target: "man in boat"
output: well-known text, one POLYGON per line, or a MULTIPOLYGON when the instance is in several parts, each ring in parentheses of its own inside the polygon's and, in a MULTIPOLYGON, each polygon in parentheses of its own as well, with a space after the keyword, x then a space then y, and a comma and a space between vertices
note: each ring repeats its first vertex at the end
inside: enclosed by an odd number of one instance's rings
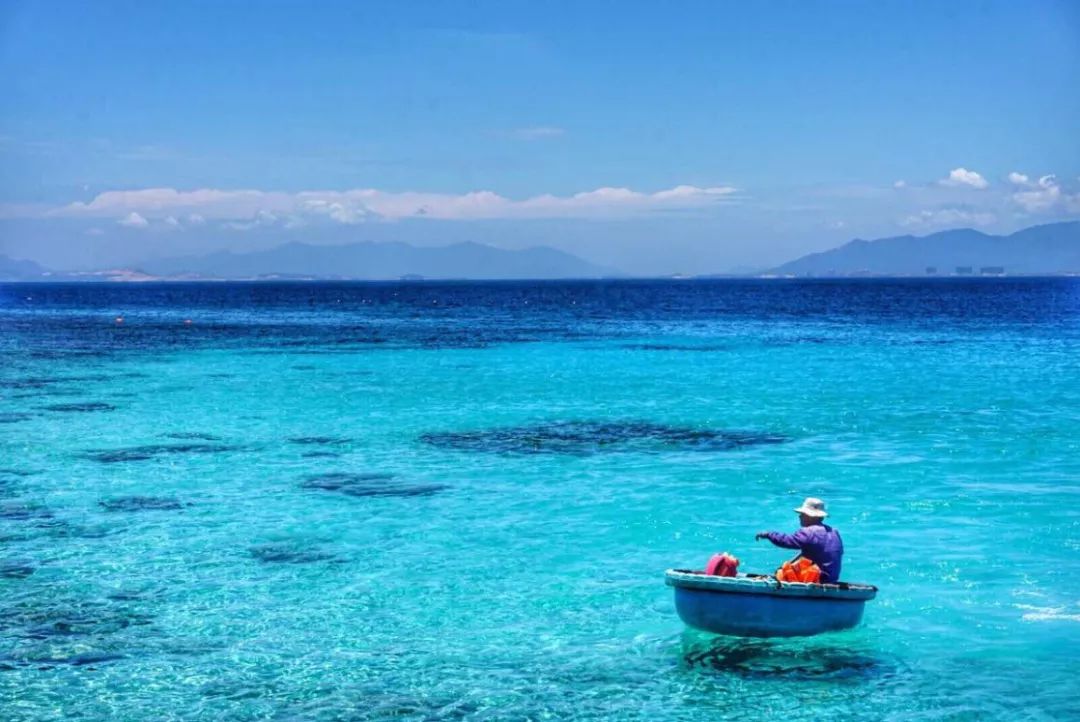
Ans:
POLYGON ((793 510, 799 514, 801 528, 793 534, 788 534, 772 531, 758 533, 754 539, 759 540, 765 538, 778 547, 800 550, 800 556, 807 558, 821 569, 820 583, 834 583, 840 580, 843 551, 842 539, 835 529, 823 523, 828 514, 824 502, 818 498, 806 498, 802 506, 793 510))

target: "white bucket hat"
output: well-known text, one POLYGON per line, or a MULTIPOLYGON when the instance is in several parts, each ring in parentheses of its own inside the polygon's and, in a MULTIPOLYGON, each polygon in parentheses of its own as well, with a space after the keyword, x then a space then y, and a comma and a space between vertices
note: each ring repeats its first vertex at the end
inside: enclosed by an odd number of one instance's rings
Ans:
POLYGON ((804 500, 801 507, 794 509, 795 512, 816 518, 823 519, 828 516, 826 508, 825 502, 817 498, 809 497, 804 500))

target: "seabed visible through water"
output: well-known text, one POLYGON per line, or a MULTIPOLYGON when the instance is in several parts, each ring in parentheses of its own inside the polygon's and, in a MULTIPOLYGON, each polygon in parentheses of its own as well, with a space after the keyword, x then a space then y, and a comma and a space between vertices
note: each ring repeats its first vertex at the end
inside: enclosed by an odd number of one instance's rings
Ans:
POLYGON ((774 719, 846 716, 855 719, 1064 719, 1080 717, 1075 651, 1080 639, 1080 282, 1072 278, 905 281, 46 285, 0 285, 0 718, 13 720, 774 719), (881 587, 858 630, 797 640, 736 640, 687 631, 676 615, 663 569, 701 566, 714 551, 735 552, 746 570, 771 571, 786 554, 752 538, 763 528, 795 528, 791 508, 809 494, 826 499, 846 543, 845 578, 881 587))

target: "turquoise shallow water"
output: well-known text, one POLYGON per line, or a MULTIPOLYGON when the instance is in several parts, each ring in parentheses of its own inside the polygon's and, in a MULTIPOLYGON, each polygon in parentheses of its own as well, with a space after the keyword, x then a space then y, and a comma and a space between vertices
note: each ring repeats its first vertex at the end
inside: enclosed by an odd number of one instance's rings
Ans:
POLYGON ((1080 563, 1080 282, 1047 280, 825 283, 388 284, 245 286, 0 286, 0 718, 25 720, 754 719, 846 715, 870 719, 1062 719, 1079 717, 1080 563), (844 577, 882 588, 857 630, 802 640, 735 640, 686 631, 676 615, 664 568, 701 566, 712 552, 731 550, 748 570, 771 571, 786 556, 752 537, 759 529, 794 529, 793 507, 807 494, 826 498, 847 546, 844 577), (739 431, 746 443, 702 442, 701 432, 739 431))

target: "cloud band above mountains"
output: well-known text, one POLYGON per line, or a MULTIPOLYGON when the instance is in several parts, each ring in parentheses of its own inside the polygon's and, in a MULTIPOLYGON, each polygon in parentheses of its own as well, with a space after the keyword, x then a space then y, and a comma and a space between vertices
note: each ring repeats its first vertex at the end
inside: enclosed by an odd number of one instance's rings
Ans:
POLYGON ((306 191, 295 193, 252 190, 227 190, 205 189, 183 191, 172 188, 110 191, 99 194, 89 202, 75 202, 48 212, 53 217, 112 218, 132 227, 142 225, 138 219, 145 221, 159 220, 170 224, 214 220, 234 223, 237 228, 281 222, 299 224, 309 219, 322 218, 344 224, 352 224, 370 220, 394 220, 419 217, 444 220, 455 220, 604 217, 639 214, 659 210, 687 210, 733 200, 736 189, 728 186, 702 187, 680 185, 670 189, 646 193, 625 188, 605 187, 568 196, 540 195, 521 200, 511 199, 490 191, 482 191, 454 194, 411 192, 391 192, 373 189, 337 191, 306 191))
POLYGON ((684 184, 651 193, 611 186, 569 195, 540 194, 518 200, 487 190, 459 193, 362 189, 288 192, 251 189, 234 190, 207 188, 186 191, 170 187, 103 191, 91 199, 54 206, 0 206, 0 218, 73 221, 92 225, 85 233, 104 236, 110 227, 115 231, 205 231, 214 228, 227 231, 284 230, 421 219, 449 222, 549 219, 600 220, 695 217, 723 208, 725 218, 776 217, 776 210, 812 207, 821 215, 816 227, 856 229, 876 217, 878 225, 891 216, 893 228, 935 229, 965 225, 988 228, 1072 217, 1080 213, 1080 191, 1052 175, 1029 175, 1016 171, 992 181, 975 171, 959 166, 935 181, 898 181, 890 185, 858 185, 839 188, 788 188, 780 192, 757 189, 746 190, 729 185, 702 187, 684 184))

